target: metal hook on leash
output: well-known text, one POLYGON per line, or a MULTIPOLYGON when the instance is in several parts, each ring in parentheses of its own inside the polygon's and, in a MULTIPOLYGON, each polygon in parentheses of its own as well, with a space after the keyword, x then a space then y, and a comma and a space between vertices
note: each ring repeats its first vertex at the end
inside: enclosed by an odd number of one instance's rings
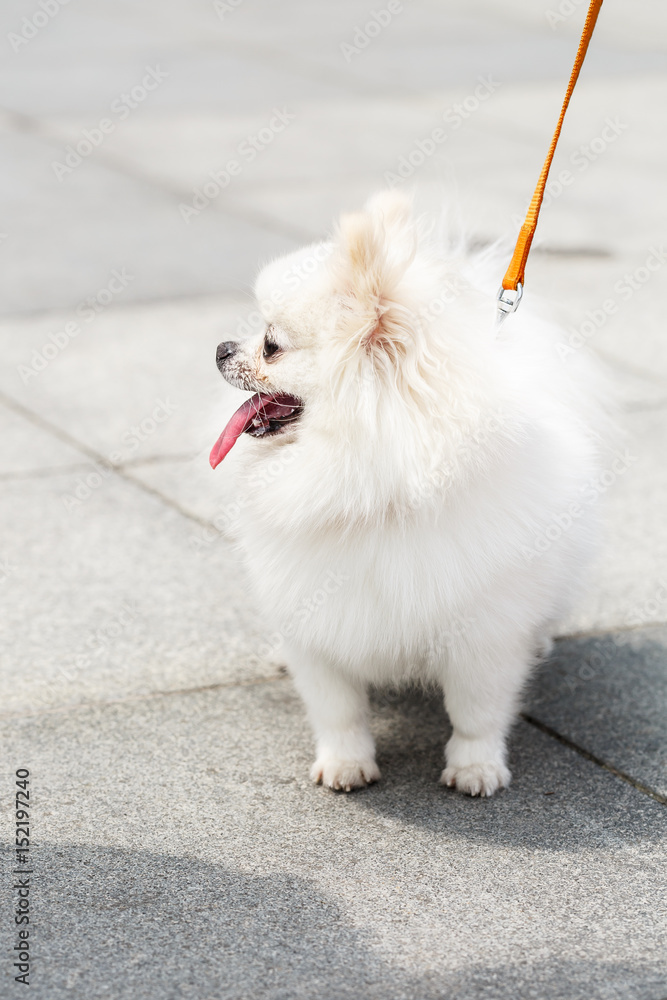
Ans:
POLYGON ((500 327, 508 315, 516 311, 522 298, 523 292, 523 285, 518 281, 516 289, 507 289, 501 286, 497 295, 497 305, 496 328, 500 327))

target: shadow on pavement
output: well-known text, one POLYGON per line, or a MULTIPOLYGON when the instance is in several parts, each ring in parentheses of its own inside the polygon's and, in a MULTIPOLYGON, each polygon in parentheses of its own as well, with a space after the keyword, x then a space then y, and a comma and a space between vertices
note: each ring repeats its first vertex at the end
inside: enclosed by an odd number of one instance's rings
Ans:
MULTIPOLYGON (((550 1000, 625 998, 631 994, 635 1000, 657 1000, 665 984, 654 969, 558 958, 556 964, 489 968, 482 962, 455 973, 418 975, 400 968, 400 955, 391 967, 374 948, 367 931, 351 926, 340 908, 306 877, 278 872, 266 875, 236 872, 189 857, 164 856, 105 847, 39 845, 36 860, 41 872, 35 905, 40 915, 34 933, 36 950, 30 993, 37 1000, 58 1000, 63 997, 157 1000, 182 997, 203 1000, 284 1000, 301 997, 315 1000, 418 1000, 540 997, 547 985, 550 1000)), ((435 953, 447 948, 447 941, 433 940, 435 953)), ((11 996, 24 994, 12 983, 11 996)))
POLYGON ((490 799, 469 798, 437 784, 443 765, 444 745, 451 731, 439 695, 413 691, 376 695, 373 701, 374 729, 377 738, 378 760, 383 776, 380 783, 354 795, 360 807, 396 820, 432 831, 446 831, 448 836, 459 836, 474 843, 491 842, 509 846, 551 850, 608 848, 610 844, 657 843, 667 838, 667 810, 653 799, 519 719, 510 737, 509 752, 513 783, 490 799))

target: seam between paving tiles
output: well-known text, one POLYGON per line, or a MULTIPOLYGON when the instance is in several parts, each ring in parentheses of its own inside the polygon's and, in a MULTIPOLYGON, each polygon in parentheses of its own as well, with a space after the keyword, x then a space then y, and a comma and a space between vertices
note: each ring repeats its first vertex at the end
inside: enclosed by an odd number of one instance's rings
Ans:
MULTIPOLYGON (((131 311, 144 307, 166 305, 208 302, 223 306, 247 307, 252 295, 228 289, 221 289, 216 291, 186 292, 178 293, 167 296, 163 294, 111 302, 105 309, 105 313, 131 311)), ((71 306, 52 305, 38 308, 13 310, 8 312, 0 312, 0 323, 53 316, 59 316, 71 310, 71 306)))
MULTIPOLYGON (((0 482, 6 482, 21 481, 29 479, 50 477, 54 478, 60 475, 86 471, 91 471, 88 463, 80 462, 46 468, 0 472, 0 482)), ((191 453, 180 453, 178 454, 159 454, 149 457, 112 465, 105 461, 105 466, 115 472, 136 468, 141 469, 147 466, 170 463, 180 463, 192 461, 196 456, 191 453)))
POLYGON ((194 451, 189 452, 175 453, 157 453, 153 455, 139 458, 119 463, 118 467, 123 469, 136 468, 140 468, 147 465, 152 465, 170 462, 185 462, 194 461, 199 453, 194 451))
POLYGON ((536 718, 526 713, 520 713, 520 717, 526 722, 599 767, 611 773, 618 778, 633 786, 637 790, 663 805, 667 805, 667 796, 658 793, 649 786, 605 761, 536 718))
POLYGON ((62 442, 76 449, 93 461, 97 462, 110 469, 120 477, 146 493, 158 499, 164 504, 188 519, 208 529, 213 527, 208 520, 189 511, 175 501, 128 473, 124 467, 110 465, 105 457, 93 448, 81 442, 67 432, 62 430, 0 390, 0 401, 39 428, 48 432, 62 442))
POLYGON ((27 479, 49 477, 80 471, 89 470, 89 465, 80 462, 61 466, 56 466, 42 469, 22 470, 3 472, 0 473, 0 481, 7 482, 18 480, 19 481, 27 479))
MULTIPOLYGON (((192 192, 166 180, 145 172, 128 162, 122 157, 101 149, 96 152, 95 161, 110 170, 136 181, 147 184, 180 201, 190 199, 192 192)), ((216 209, 221 213, 299 243, 310 243, 313 239, 313 233, 297 226, 291 226, 275 218, 269 213, 250 209, 238 210, 228 202, 216 209)), ((11 116, 24 132, 28 132, 51 144, 60 143, 68 140, 68 135, 36 118, 19 112, 10 111, 11 116)))
POLYGON ((618 633, 638 633, 648 629, 658 628, 667 625, 667 621, 655 620, 648 622, 643 622, 637 625, 621 625, 597 628, 567 633, 554 637, 554 642, 558 643, 563 641, 576 640, 584 638, 606 637, 618 633))
MULTIPOLYGON (((323 238, 322 234, 289 224, 269 212, 248 208, 237 208, 224 197, 214 204, 214 209, 223 214, 302 244, 323 238)), ((133 180, 148 184, 181 201, 191 196, 191 191, 142 170, 122 157, 105 150, 97 150, 96 160, 102 165, 133 180)), ((7 111, 22 131, 29 132, 50 143, 61 143, 70 137, 39 119, 21 112, 7 111)), ((534 252, 565 257, 610 257, 615 255, 607 248, 593 247, 563 247, 537 246, 534 252)), ((247 193, 266 186, 261 183, 248 186, 247 193)))
POLYGON ((68 713, 80 710, 94 708, 104 708, 122 704, 128 704, 152 700, 160 698, 194 694, 205 692, 276 683, 288 679, 287 673, 276 676, 264 677, 245 680, 222 682, 191 688, 165 690, 133 695, 122 698, 113 698, 56 706, 31 712, 18 712, 0 713, 0 719, 16 721, 26 718, 34 718, 49 715, 68 713))

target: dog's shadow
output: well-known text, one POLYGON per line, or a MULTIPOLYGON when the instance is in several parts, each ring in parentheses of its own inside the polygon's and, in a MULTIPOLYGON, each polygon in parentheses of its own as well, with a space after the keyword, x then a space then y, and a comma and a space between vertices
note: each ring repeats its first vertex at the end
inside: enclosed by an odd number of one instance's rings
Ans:
POLYGON ((472 798, 438 784, 444 761, 444 746, 452 731, 439 693, 420 690, 405 690, 398 692, 374 692, 372 699, 372 715, 382 781, 354 795, 356 806, 401 823, 478 843, 491 842, 516 847, 553 850, 605 848, 611 836, 616 842, 662 841, 667 831, 664 807, 606 770, 520 719, 512 731, 509 742, 509 763, 514 777, 510 786, 490 798, 472 798))

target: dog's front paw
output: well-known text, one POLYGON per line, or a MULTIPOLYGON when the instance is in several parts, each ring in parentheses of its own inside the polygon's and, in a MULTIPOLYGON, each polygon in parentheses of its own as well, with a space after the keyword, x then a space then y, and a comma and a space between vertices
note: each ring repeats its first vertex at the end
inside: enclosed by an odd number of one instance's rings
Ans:
POLYGON ((455 732, 448 743, 446 750, 447 765, 441 776, 440 783, 457 789, 472 796, 491 796, 500 788, 508 785, 511 778, 510 772, 506 766, 504 749, 502 741, 477 740, 464 737, 455 732))
POLYGON ((444 769, 440 779, 440 783, 456 789, 472 796, 491 796, 501 787, 506 787, 511 779, 511 774, 505 765, 490 761, 459 767, 449 766, 444 769))
POLYGON ((335 790, 348 792, 356 788, 361 788, 380 779, 380 772, 375 760, 371 758, 360 761, 342 759, 333 755, 320 755, 311 768, 310 776, 313 781, 335 790))

